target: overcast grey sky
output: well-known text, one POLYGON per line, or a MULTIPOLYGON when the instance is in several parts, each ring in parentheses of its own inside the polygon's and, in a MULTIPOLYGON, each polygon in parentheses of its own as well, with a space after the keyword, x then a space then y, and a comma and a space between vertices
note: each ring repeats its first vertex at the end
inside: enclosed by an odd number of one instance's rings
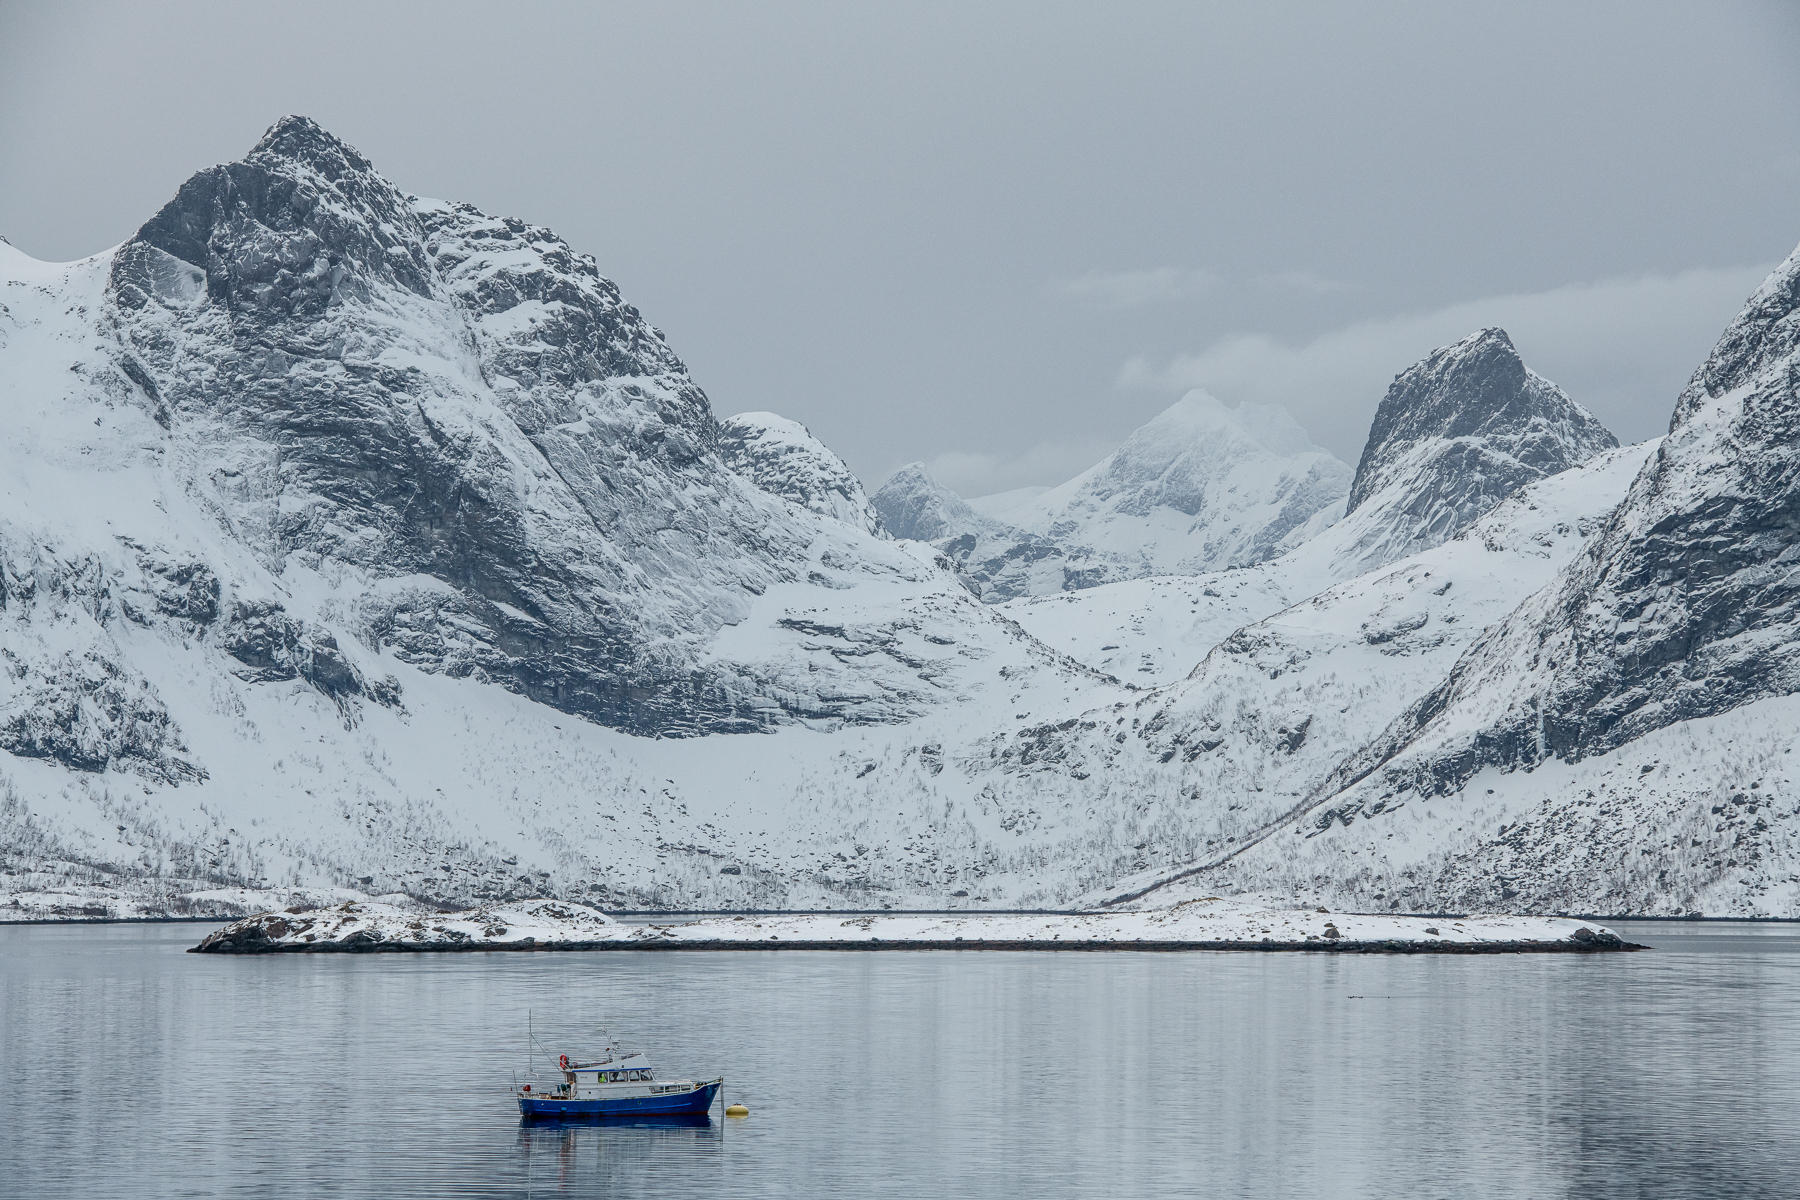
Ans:
POLYGON ((306 112, 358 147, 403 188, 545 223, 598 260, 687 360, 721 414, 766 407, 805 421, 871 483, 916 458, 966 494, 1058 480, 1086 465, 1187 388, 1286 405, 1320 442, 1353 463, 1386 381, 1420 355, 1483 324, 1506 324, 1529 363, 1570 390, 1628 441, 1661 431, 1680 385, 1762 274, 1800 241, 1800 6, 1770 3, 1618 4, 928 4, 308 5, 0 3, 0 233, 39 258, 75 258, 123 240, 199 167, 240 156, 279 114, 306 112))

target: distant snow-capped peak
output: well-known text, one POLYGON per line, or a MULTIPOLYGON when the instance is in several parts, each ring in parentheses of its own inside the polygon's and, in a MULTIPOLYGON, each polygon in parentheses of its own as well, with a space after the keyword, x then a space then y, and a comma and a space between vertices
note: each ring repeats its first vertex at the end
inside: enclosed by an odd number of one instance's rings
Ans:
POLYGON ((1350 468, 1312 442, 1283 409, 1260 405, 1229 406, 1198 390, 1182 398, 1132 433, 1117 451, 1061 486, 1007 497, 1004 520, 986 515, 935 481, 917 464, 901 469, 879 489, 874 500, 890 532, 931 541, 958 562, 966 578, 990 601, 1045 594, 1155 574, 1185 574, 1264 561, 1292 547, 1336 519, 1350 480, 1350 468))
POLYGON ((914 462, 898 469, 873 494, 871 501, 885 530, 896 538, 930 542, 959 535, 983 526, 985 522, 964 499, 932 477, 923 463, 914 462))
POLYGON ((1035 533, 1079 529, 1088 545, 1116 547, 1127 555, 1136 549, 1152 573, 1189 573, 1261 561, 1292 545, 1292 535, 1322 513, 1331 513, 1344 494, 1350 471, 1341 461, 1316 445, 1282 408, 1253 404, 1229 406, 1204 391, 1191 392, 1132 433, 1120 448, 1091 469, 1016 510, 1014 520, 1035 533), (1145 518, 1149 526, 1133 547, 1128 518, 1145 518))

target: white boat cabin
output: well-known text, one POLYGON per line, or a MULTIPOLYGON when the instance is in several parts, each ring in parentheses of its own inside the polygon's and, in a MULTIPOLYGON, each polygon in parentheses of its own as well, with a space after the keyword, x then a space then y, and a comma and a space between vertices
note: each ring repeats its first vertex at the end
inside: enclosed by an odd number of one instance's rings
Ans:
POLYGON ((644 1097, 693 1089, 693 1081, 657 1081, 648 1056, 640 1052, 628 1052, 589 1062, 574 1062, 563 1056, 558 1062, 563 1082, 556 1095, 570 1099, 644 1097))

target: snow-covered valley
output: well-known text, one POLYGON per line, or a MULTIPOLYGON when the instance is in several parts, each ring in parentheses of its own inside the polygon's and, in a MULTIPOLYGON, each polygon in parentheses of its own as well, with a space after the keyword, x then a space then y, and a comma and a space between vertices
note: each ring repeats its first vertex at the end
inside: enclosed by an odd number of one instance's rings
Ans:
POLYGON ((1248 892, 1369 910, 1800 915, 1800 789, 1785 766, 1796 729, 1792 565, 1800 523, 1791 459, 1800 422, 1800 257, 1772 276, 1694 379, 1668 438, 1625 448, 1492 329, 1442 348, 1395 378, 1354 473, 1279 414, 1192 395, 1064 487, 970 503, 909 470, 874 495, 804 426, 767 412, 720 419, 672 349, 588 259, 540 228, 405 194, 311 121, 284 118, 244 160, 198 173, 132 240, 75 264, 41 264, 0 242, 0 769, 0 918, 243 911, 395 892, 450 905, 549 895, 606 907, 1003 908, 1248 892))

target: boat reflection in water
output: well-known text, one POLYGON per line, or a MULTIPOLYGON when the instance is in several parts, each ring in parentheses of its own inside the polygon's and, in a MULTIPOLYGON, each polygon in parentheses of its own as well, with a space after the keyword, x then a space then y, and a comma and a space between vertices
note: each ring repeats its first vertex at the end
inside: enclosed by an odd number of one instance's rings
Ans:
POLYGON ((554 1184, 560 1189, 576 1185, 595 1194, 609 1194, 609 1180, 625 1186, 641 1185, 647 1171, 670 1171, 717 1156, 723 1149, 724 1129, 705 1113, 693 1115, 596 1120, 591 1118, 533 1120, 519 1124, 516 1143, 529 1183, 554 1184))

